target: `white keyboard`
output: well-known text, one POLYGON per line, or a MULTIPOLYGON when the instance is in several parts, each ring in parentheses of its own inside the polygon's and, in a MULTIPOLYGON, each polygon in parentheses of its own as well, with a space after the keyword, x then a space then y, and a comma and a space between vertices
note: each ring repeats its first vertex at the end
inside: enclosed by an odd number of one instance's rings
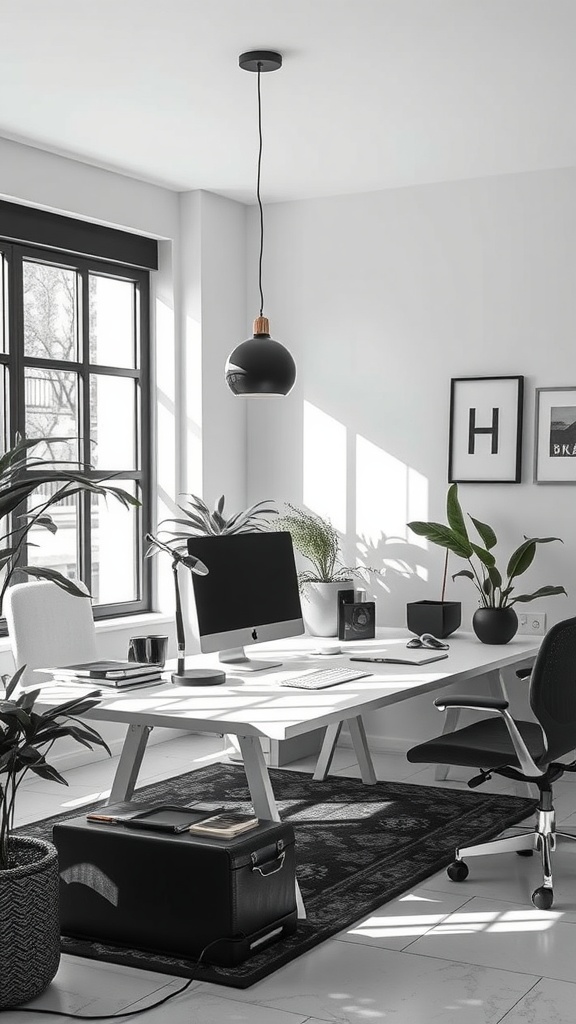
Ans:
POLYGON ((358 670, 341 668, 327 668, 291 678, 280 683, 281 686, 291 687, 311 690, 315 690, 329 687, 371 675, 372 673, 358 670))

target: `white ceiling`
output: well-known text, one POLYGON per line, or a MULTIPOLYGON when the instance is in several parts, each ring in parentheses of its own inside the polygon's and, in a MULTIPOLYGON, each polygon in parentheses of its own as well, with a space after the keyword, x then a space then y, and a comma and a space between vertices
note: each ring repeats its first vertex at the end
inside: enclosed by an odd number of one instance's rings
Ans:
POLYGON ((576 0, 91 0, 0 0, 0 135, 180 190, 202 188, 252 203, 254 199, 257 146, 256 77, 237 68, 241 51, 263 47, 283 52, 284 69, 262 77, 264 144, 262 191, 265 201, 359 192, 429 182, 576 165, 576 0))

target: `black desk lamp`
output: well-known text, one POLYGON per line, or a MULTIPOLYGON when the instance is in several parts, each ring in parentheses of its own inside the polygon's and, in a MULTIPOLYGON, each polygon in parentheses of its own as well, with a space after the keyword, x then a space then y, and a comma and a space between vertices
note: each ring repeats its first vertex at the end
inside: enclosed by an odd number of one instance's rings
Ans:
POLYGON ((178 656, 177 672, 171 675, 172 684, 187 686, 195 686, 217 685, 225 682, 226 677, 224 672, 220 670, 202 669, 194 670, 185 668, 185 636, 178 578, 178 565, 182 564, 191 570, 195 574, 203 576, 208 575, 209 570, 202 561, 192 555, 183 555, 148 532, 145 539, 160 550, 167 552, 172 557, 172 568, 175 592, 176 616, 176 625, 178 656))

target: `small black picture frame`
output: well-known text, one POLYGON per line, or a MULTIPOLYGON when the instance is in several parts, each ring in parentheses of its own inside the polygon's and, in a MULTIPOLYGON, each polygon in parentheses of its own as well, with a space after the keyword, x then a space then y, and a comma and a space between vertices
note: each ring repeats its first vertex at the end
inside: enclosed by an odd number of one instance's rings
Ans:
POLYGON ((451 382, 448 475, 449 482, 484 483, 521 483, 524 376, 505 376, 452 378, 451 382))

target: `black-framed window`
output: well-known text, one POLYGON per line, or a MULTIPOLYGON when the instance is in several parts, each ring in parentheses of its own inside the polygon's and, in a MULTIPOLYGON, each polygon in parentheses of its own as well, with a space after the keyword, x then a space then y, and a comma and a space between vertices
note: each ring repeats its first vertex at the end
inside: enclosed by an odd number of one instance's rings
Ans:
POLYGON ((114 262, 26 244, 0 240, 0 448, 14 443, 16 434, 65 439, 48 446, 40 444, 34 453, 48 459, 77 461, 93 468, 86 471, 96 479, 114 476, 113 482, 139 497, 141 508, 128 510, 114 499, 81 493, 49 510, 59 529, 54 535, 41 528, 33 530, 25 557, 28 563, 47 566, 86 583, 93 597, 95 616, 99 618, 148 610, 151 605, 149 560, 143 558, 143 536, 150 529, 151 489, 149 271, 114 262))

